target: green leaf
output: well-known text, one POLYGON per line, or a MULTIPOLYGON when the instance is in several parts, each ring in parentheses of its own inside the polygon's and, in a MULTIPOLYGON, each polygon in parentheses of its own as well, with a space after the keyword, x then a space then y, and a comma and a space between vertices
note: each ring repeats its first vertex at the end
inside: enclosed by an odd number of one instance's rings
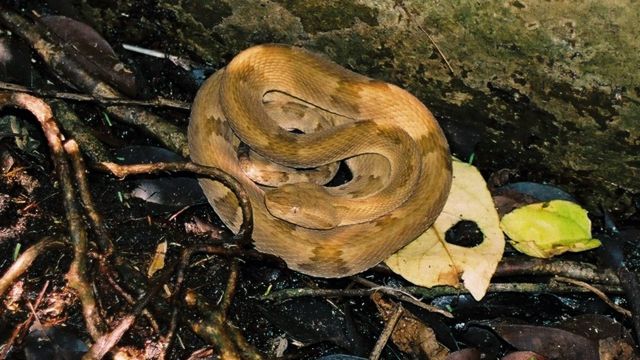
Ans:
POLYGON ((532 204, 516 209, 503 217, 500 225, 503 231, 509 236, 511 244, 517 250, 531 256, 543 258, 548 258, 568 251, 575 252, 590 250, 601 245, 600 241, 591 237, 591 223, 587 215, 587 211, 575 203, 562 200, 554 200, 548 202, 532 204))

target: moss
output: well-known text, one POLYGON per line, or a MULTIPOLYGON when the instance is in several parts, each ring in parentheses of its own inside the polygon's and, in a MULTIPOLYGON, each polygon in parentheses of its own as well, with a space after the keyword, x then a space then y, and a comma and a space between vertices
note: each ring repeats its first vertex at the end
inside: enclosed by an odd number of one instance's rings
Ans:
POLYGON ((366 6, 357 4, 351 1, 341 0, 276 0, 289 10, 293 15, 299 17, 306 31, 313 34, 319 32, 323 32, 342 29, 353 26, 358 19, 372 26, 378 25, 376 18, 377 14, 375 10, 366 6))

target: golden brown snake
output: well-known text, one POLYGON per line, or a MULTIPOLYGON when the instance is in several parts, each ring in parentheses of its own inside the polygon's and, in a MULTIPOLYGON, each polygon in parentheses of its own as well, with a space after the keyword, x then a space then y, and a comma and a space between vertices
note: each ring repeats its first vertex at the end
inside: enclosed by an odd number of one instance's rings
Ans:
MULTIPOLYGON (((241 52, 224 68, 208 79, 200 89, 193 103, 188 135, 192 161, 197 163, 220 168, 234 177, 246 188, 254 215, 253 241, 257 250, 281 257, 291 269, 320 277, 342 277, 363 271, 375 265, 423 233, 433 222, 444 206, 451 185, 451 161, 447 142, 438 124, 426 107, 412 95, 396 86, 354 73, 318 55, 299 48, 282 45, 259 45, 241 52), (252 181, 260 175, 245 173, 238 160, 238 147, 242 141, 255 152, 254 157, 263 157, 288 168, 305 169, 320 167, 318 172, 329 174, 314 182, 300 183, 301 179, 290 174, 296 170, 284 170, 267 186, 281 181, 285 184, 275 189, 252 181), (321 186, 333 173, 328 165, 345 159, 353 175, 352 180, 338 187, 321 186), (301 130, 305 134, 293 133, 292 129, 301 130)), ((237 232, 242 219, 235 195, 219 183, 202 179, 200 183, 209 201, 224 222, 232 231, 237 232)))

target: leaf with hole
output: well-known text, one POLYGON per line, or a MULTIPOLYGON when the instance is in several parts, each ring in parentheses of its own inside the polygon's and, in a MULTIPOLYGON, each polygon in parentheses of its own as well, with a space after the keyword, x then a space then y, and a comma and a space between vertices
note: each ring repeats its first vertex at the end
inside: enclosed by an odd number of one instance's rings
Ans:
POLYGON ((499 226, 499 219, 485 181, 475 167, 458 161, 453 161, 453 180, 450 194, 442 212, 432 227, 414 241, 386 260, 386 264, 395 272, 414 284, 429 287, 440 285, 459 286, 461 278, 465 286, 476 300, 484 296, 496 267, 502 256, 504 248, 504 236, 499 226), (481 243, 470 246, 463 246, 446 241, 446 232, 455 225, 466 220, 474 222, 482 235, 481 243))

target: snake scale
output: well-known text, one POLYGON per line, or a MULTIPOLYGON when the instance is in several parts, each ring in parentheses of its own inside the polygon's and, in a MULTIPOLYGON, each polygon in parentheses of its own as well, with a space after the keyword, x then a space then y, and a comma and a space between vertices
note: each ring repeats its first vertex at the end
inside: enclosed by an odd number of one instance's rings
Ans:
MULTIPOLYGON (((441 212, 450 189, 452 171, 449 148, 441 129, 429 110, 416 98, 401 88, 354 73, 317 54, 294 46, 269 44, 255 46, 241 52, 224 68, 212 75, 200 88, 193 103, 188 133, 191 158, 196 163, 219 168, 236 178, 247 191, 254 215, 253 241, 257 250, 281 257, 292 270, 320 277, 343 277, 363 271, 375 265, 423 233, 441 212), (338 186, 323 186, 335 174, 336 164, 344 159, 352 174, 352 180, 338 186), (275 163, 261 175, 261 170, 241 165, 238 153, 245 143, 250 149, 248 157, 258 163, 265 161, 275 163)), ((242 219, 237 199, 231 191, 215 181, 201 178, 200 183, 209 201, 223 221, 232 231, 237 232, 242 219)))

